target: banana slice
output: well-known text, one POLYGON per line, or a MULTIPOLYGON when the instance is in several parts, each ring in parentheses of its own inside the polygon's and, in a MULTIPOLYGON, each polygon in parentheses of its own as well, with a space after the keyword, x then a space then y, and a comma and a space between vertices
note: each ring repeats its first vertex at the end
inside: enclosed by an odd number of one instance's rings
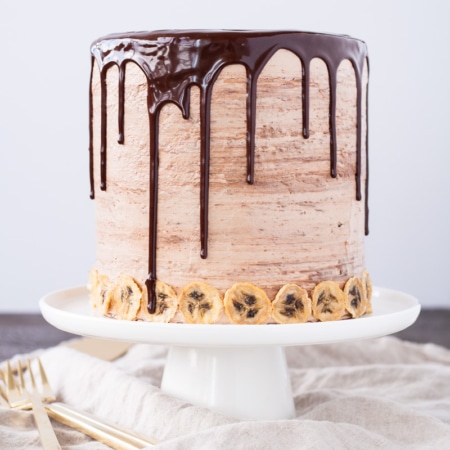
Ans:
POLYGON ((95 290, 97 287, 99 283, 99 274, 97 270, 96 269, 92 269, 89 273, 89 279, 87 287, 91 292, 95 290))
POLYGON ((223 308, 223 304, 221 296, 218 290, 202 282, 194 282, 183 288, 179 296, 179 309, 187 323, 204 324, 214 323, 219 317, 223 308))
POLYGON ((98 287, 99 285, 99 275, 97 270, 93 269, 89 272, 89 280, 87 286, 88 290, 90 291, 90 295, 89 295, 91 306, 95 309, 101 305, 101 298, 98 287))
POLYGON ((367 305, 365 288, 363 283, 360 279, 356 277, 352 277, 345 283, 344 289, 346 309, 353 319, 359 317, 365 313, 367 305))
POLYGON ((339 320, 345 312, 345 297, 344 293, 335 282, 329 281, 324 281, 317 284, 313 291, 312 298, 312 315, 319 321, 324 321, 339 320))
MULTIPOLYGON (((173 318, 177 311, 178 307, 178 297, 172 288, 166 284, 158 280, 157 280, 155 285, 156 299, 156 306, 155 313, 151 314, 149 313, 146 307, 141 308, 140 315, 145 320, 153 322, 168 323, 173 318)), ((147 291, 144 286, 143 298, 147 298, 147 291)))
POLYGON ((98 309, 104 314, 108 309, 111 301, 112 295, 113 284, 107 276, 99 274, 97 270, 91 270, 89 276, 89 282, 88 287, 90 290, 90 303, 94 309, 98 309))
POLYGON ((367 270, 365 270, 362 275, 362 278, 365 289, 365 293, 366 303, 365 313, 370 314, 373 312, 371 302, 373 290, 372 283, 369 274, 367 270))
POLYGON ((311 300, 308 296, 308 292, 295 284, 290 284, 283 286, 277 294, 274 301, 272 303, 272 316, 276 322, 281 324, 296 323, 302 323, 307 321, 311 314, 312 309, 311 304, 311 300))
POLYGON ((131 320, 135 320, 141 305, 142 292, 140 288, 132 278, 126 275, 120 275, 112 291, 112 297, 108 308, 107 313, 111 314, 120 319, 131 320))
POLYGON ((225 311, 231 322, 238 324, 259 324, 265 322, 271 313, 272 305, 264 290, 257 287, 250 283, 237 283, 225 293, 224 303, 225 311))

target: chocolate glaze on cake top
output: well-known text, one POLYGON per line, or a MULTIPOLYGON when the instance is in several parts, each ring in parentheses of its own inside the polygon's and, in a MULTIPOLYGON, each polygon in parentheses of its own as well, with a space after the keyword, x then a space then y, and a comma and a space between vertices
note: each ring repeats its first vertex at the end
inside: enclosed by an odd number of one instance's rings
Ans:
MULTIPOLYGON (((312 59, 321 58, 328 68, 330 95, 329 117, 330 143, 330 177, 337 177, 336 96, 338 67, 342 61, 349 60, 354 68, 357 93, 357 113, 355 171, 356 199, 361 201, 362 77, 364 66, 368 61, 367 47, 363 41, 343 36, 294 31, 186 30, 165 30, 152 32, 135 32, 108 35, 95 41, 91 46, 92 69, 96 60, 100 71, 101 93, 101 112, 100 189, 106 191, 107 140, 106 75, 108 67, 115 65, 119 68, 118 142, 124 144, 124 97, 126 66, 128 62, 135 62, 146 75, 148 82, 148 105, 150 141, 149 275, 146 284, 149 295, 148 308, 150 313, 154 313, 156 305, 155 295, 156 270, 158 175, 158 143, 159 115, 163 105, 170 102, 177 105, 186 120, 190 115, 190 88, 196 85, 200 90, 200 131, 201 141, 200 162, 200 227, 201 257, 206 259, 208 250, 208 216, 211 98, 213 86, 223 67, 230 64, 240 64, 245 67, 247 79, 247 171, 246 182, 253 184, 255 175, 254 170, 255 129, 256 125, 256 90, 258 77, 269 59, 280 49, 286 49, 298 56, 302 65, 302 82, 303 138, 309 138, 309 100, 310 66, 312 59)), ((91 89, 90 94, 90 197, 95 198, 93 164, 93 110, 91 89)), ((368 235, 367 178, 366 175, 365 198, 365 230, 368 235)))

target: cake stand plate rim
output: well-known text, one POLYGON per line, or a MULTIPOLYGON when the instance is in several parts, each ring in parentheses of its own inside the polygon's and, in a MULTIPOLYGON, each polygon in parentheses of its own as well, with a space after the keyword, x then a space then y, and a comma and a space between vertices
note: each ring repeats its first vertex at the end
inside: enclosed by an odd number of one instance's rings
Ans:
POLYGON ((411 295, 400 291, 374 286, 372 300, 373 314, 356 319, 286 325, 244 325, 218 324, 204 325, 171 323, 167 324, 136 321, 123 321, 95 315, 90 306, 88 289, 82 285, 48 293, 40 299, 39 306, 44 319, 53 326, 64 331, 83 336, 139 343, 150 343, 176 346, 201 347, 254 347, 270 345, 287 346, 324 344, 379 337, 401 331, 414 323, 419 315, 421 307, 417 299, 411 295))

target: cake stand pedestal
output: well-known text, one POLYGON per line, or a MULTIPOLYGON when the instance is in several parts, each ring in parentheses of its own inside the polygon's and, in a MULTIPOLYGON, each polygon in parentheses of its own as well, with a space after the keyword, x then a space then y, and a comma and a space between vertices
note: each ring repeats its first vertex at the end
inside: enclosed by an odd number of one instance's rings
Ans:
POLYGON ((161 385, 162 391, 197 405, 206 407, 223 414, 241 419, 260 420, 288 419, 294 417, 295 411, 289 374, 284 351, 285 346, 325 344, 378 337, 401 331, 414 323, 420 312, 420 305, 414 297, 404 293, 382 288, 374 288, 372 303, 374 313, 354 320, 288 325, 211 325, 165 324, 142 322, 120 321, 94 315, 90 308, 87 289, 83 287, 75 287, 48 294, 39 301, 43 317, 56 328, 79 335, 130 342, 169 345, 169 351, 161 385))
POLYGON ((210 348, 174 346, 170 348, 161 386, 162 391, 201 406, 207 407, 226 415, 246 419, 261 419, 272 420, 294 418, 295 412, 290 380, 283 348, 279 346, 231 348, 214 347, 210 348))

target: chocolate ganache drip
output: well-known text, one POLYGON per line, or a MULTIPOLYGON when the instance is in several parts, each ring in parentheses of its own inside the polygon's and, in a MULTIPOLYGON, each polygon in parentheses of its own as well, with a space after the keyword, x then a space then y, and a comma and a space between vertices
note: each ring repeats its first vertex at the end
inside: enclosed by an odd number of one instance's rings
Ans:
MULTIPOLYGON (((158 145, 159 115, 162 107, 169 102, 176 104, 186 120, 190 115, 190 88, 196 85, 200 90, 200 133, 201 137, 200 168, 200 225, 201 257, 206 259, 208 252, 208 216, 211 96, 214 83, 225 66, 231 64, 240 64, 245 67, 247 80, 247 170, 246 181, 250 184, 254 183, 256 110, 256 90, 258 77, 269 59, 280 49, 290 50, 300 59, 302 66, 302 88, 303 136, 306 140, 309 136, 309 101, 310 63, 315 57, 324 60, 328 70, 330 93, 329 127, 330 131, 330 177, 337 177, 336 100, 338 66, 344 60, 349 60, 354 68, 357 93, 356 171, 356 199, 361 201, 361 156, 362 76, 364 65, 368 59, 366 46, 363 42, 349 37, 293 31, 213 31, 172 30, 168 31, 142 32, 109 35, 94 42, 91 49, 93 67, 95 59, 100 69, 101 95, 101 114, 100 189, 106 190, 107 141, 106 73, 111 64, 119 67, 118 142, 124 144, 124 91, 127 62, 134 62, 142 69, 148 80, 148 106, 150 138, 149 274, 146 282, 148 293, 148 311, 154 313, 156 306, 155 290, 156 270, 158 178, 158 145)), ((92 116, 92 91, 90 91, 90 170, 91 198, 95 198, 93 169, 92 116)), ((367 180, 366 176, 365 222, 368 235, 367 180)))

